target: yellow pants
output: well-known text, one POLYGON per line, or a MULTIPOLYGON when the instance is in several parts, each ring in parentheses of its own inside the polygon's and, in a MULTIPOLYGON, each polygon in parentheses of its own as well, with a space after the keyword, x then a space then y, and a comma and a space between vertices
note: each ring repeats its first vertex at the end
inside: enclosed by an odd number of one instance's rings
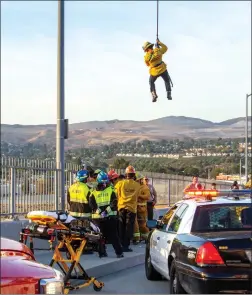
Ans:
POLYGON ((138 206, 137 209, 137 214, 134 225, 134 232, 133 241, 136 242, 140 242, 138 241, 143 240, 147 239, 149 231, 149 230, 146 225, 147 215, 147 206, 138 206))

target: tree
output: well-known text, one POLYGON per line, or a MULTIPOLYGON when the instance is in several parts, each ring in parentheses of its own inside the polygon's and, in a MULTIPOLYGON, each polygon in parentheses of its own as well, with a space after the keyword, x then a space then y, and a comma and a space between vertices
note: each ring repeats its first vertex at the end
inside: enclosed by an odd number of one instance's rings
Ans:
POLYGON ((185 175, 192 176, 196 175, 199 176, 199 169, 195 167, 186 167, 184 170, 185 175))
POLYGON ((119 158, 115 159, 113 163, 113 167, 116 169, 125 169, 128 165, 129 167, 129 161, 128 161, 123 158, 121 158, 117 159, 119 158))
POLYGON ((224 171, 223 170, 222 168, 217 168, 219 167, 212 169, 211 174, 210 172, 210 177, 214 179, 216 179, 216 175, 217 176, 224 171))

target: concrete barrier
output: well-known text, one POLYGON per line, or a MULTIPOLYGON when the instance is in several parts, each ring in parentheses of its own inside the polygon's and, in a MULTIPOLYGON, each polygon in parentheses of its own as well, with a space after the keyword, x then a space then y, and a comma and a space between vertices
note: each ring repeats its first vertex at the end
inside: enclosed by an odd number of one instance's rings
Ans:
POLYGON ((6 221, 1 221, 1 236, 7 238, 12 239, 18 241, 19 239, 19 234, 22 228, 28 224, 28 220, 23 219, 25 220, 15 221, 10 220, 6 221))
MULTIPOLYGON (((20 236, 20 232, 22 228, 26 226, 29 222, 28 220, 24 219, 25 220, 15 221, 2 221, 1 224, 1 237, 3 237, 15 240, 15 241, 19 241, 20 236)), ((46 240, 34 239, 34 247, 37 248, 49 248, 49 245, 47 241, 46 240)))

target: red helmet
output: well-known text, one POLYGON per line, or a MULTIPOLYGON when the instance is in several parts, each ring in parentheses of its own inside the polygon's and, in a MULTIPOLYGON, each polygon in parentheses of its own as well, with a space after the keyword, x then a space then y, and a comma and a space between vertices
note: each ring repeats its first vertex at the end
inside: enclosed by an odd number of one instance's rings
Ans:
POLYGON ((112 180, 118 178, 119 176, 114 170, 110 170, 108 173, 109 180, 112 180))
POLYGON ((136 172, 135 173, 135 168, 134 167, 130 165, 130 166, 127 167, 125 173, 126 174, 135 174, 136 172))
POLYGON ((115 174, 115 171, 113 170, 111 170, 107 173, 110 178, 114 172, 115 174))

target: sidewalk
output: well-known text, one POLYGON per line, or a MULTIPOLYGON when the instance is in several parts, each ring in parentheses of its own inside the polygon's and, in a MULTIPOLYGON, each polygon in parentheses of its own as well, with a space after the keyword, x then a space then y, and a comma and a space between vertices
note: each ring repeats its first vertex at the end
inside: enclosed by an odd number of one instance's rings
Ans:
MULTIPOLYGON (((99 258, 97 253, 92 254, 88 254, 82 255, 81 259, 81 263, 84 268, 90 276, 99 277, 106 276, 135 266, 140 265, 144 263, 145 253, 145 243, 136 246, 132 246, 133 252, 129 253, 124 253, 124 258, 117 258, 113 249, 111 245, 107 245, 107 249, 108 257, 103 258, 99 258)), ((49 264, 51 260, 53 255, 53 251, 35 251, 35 256, 37 261, 44 264, 49 264)), ((56 269, 60 270, 56 263, 53 267, 56 269)))
MULTIPOLYGON (((111 245, 107 245, 107 249, 108 257, 102 258, 98 257, 97 253, 92 254, 82 255, 81 259, 81 263, 87 271, 89 275, 93 276, 98 277, 109 275, 144 263, 145 253, 145 243, 136 246, 132 246, 133 252, 129 253, 124 253, 124 258, 117 259, 113 249, 111 245)), ((21 220, 19 221, 9 221, 1 222, 1 236, 12 239, 18 241, 21 228, 28 224, 28 220, 21 220)), ((45 264, 49 264, 51 260, 53 255, 53 251, 47 250, 40 251, 35 251, 35 256, 38 262, 45 264)), ((48 249, 49 247, 48 241, 38 239, 34 239, 34 248, 39 248, 48 249)), ((55 268, 58 269, 58 267, 55 263, 55 268)))

